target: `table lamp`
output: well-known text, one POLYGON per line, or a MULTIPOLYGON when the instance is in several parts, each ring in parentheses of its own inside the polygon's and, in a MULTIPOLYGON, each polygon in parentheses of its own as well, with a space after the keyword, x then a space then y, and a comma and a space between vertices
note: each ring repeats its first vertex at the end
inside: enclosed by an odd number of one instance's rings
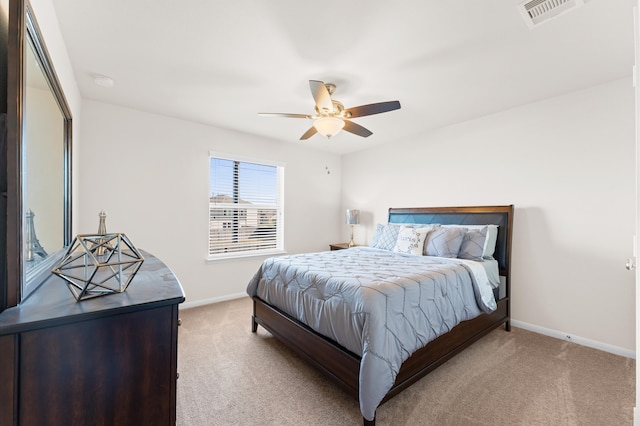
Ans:
POLYGON ((356 245, 353 238, 354 230, 354 225, 360 224, 359 223, 359 210, 347 209, 346 212, 346 224, 350 225, 351 229, 351 237, 350 241, 348 245, 350 247, 352 247, 356 245))

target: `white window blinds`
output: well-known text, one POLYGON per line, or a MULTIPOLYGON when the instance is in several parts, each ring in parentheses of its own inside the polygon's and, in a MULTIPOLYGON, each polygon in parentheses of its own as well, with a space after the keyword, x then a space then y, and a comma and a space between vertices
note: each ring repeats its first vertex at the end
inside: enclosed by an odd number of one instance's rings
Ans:
POLYGON ((211 155, 210 161, 209 230, 209 258, 236 257, 270 251, 279 251, 283 250, 282 237, 282 183, 283 167, 279 166, 222 158, 211 155))

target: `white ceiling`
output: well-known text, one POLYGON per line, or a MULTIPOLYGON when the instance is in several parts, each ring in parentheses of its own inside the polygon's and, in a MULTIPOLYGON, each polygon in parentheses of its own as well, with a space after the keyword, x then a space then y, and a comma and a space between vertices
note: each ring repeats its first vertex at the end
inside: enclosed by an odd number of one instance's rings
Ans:
POLYGON ((430 130, 633 74, 633 0, 594 0, 530 31, 516 7, 520 0, 449 0, 365 1, 241 0, 223 1, 201 0, 53 0, 61 29, 83 98, 92 99, 288 142, 307 145, 338 153, 351 152, 378 144, 413 138, 430 130), (353 120, 374 132, 366 139, 344 132, 328 140, 317 134, 307 141, 297 140, 313 123, 309 120, 257 116, 257 112, 313 113, 314 102, 307 81, 313 78, 338 85, 333 97, 348 107, 398 99, 403 107, 399 110, 353 120), (110 76, 116 82, 113 88, 100 87, 92 81, 95 74, 110 76))

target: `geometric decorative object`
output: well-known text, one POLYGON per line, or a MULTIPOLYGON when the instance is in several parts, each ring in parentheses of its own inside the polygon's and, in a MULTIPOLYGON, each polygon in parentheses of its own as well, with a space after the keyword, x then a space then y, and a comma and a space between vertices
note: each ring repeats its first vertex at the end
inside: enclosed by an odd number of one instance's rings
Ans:
POLYGON ((79 301, 110 294, 121 293, 125 291, 144 261, 143 257, 124 233, 112 233, 108 234, 78 234, 61 260, 51 272, 65 280, 68 287, 77 301, 79 301))

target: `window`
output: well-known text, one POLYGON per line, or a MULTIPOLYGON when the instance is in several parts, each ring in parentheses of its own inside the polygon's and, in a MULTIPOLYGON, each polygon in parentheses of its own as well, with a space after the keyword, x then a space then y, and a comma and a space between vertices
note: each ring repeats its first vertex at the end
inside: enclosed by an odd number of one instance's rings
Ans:
POLYGON ((269 164, 262 161, 247 161, 211 153, 210 158, 209 225, 209 259, 236 257, 277 252, 283 251, 282 231, 283 227, 283 179, 284 169, 283 165, 269 164))

